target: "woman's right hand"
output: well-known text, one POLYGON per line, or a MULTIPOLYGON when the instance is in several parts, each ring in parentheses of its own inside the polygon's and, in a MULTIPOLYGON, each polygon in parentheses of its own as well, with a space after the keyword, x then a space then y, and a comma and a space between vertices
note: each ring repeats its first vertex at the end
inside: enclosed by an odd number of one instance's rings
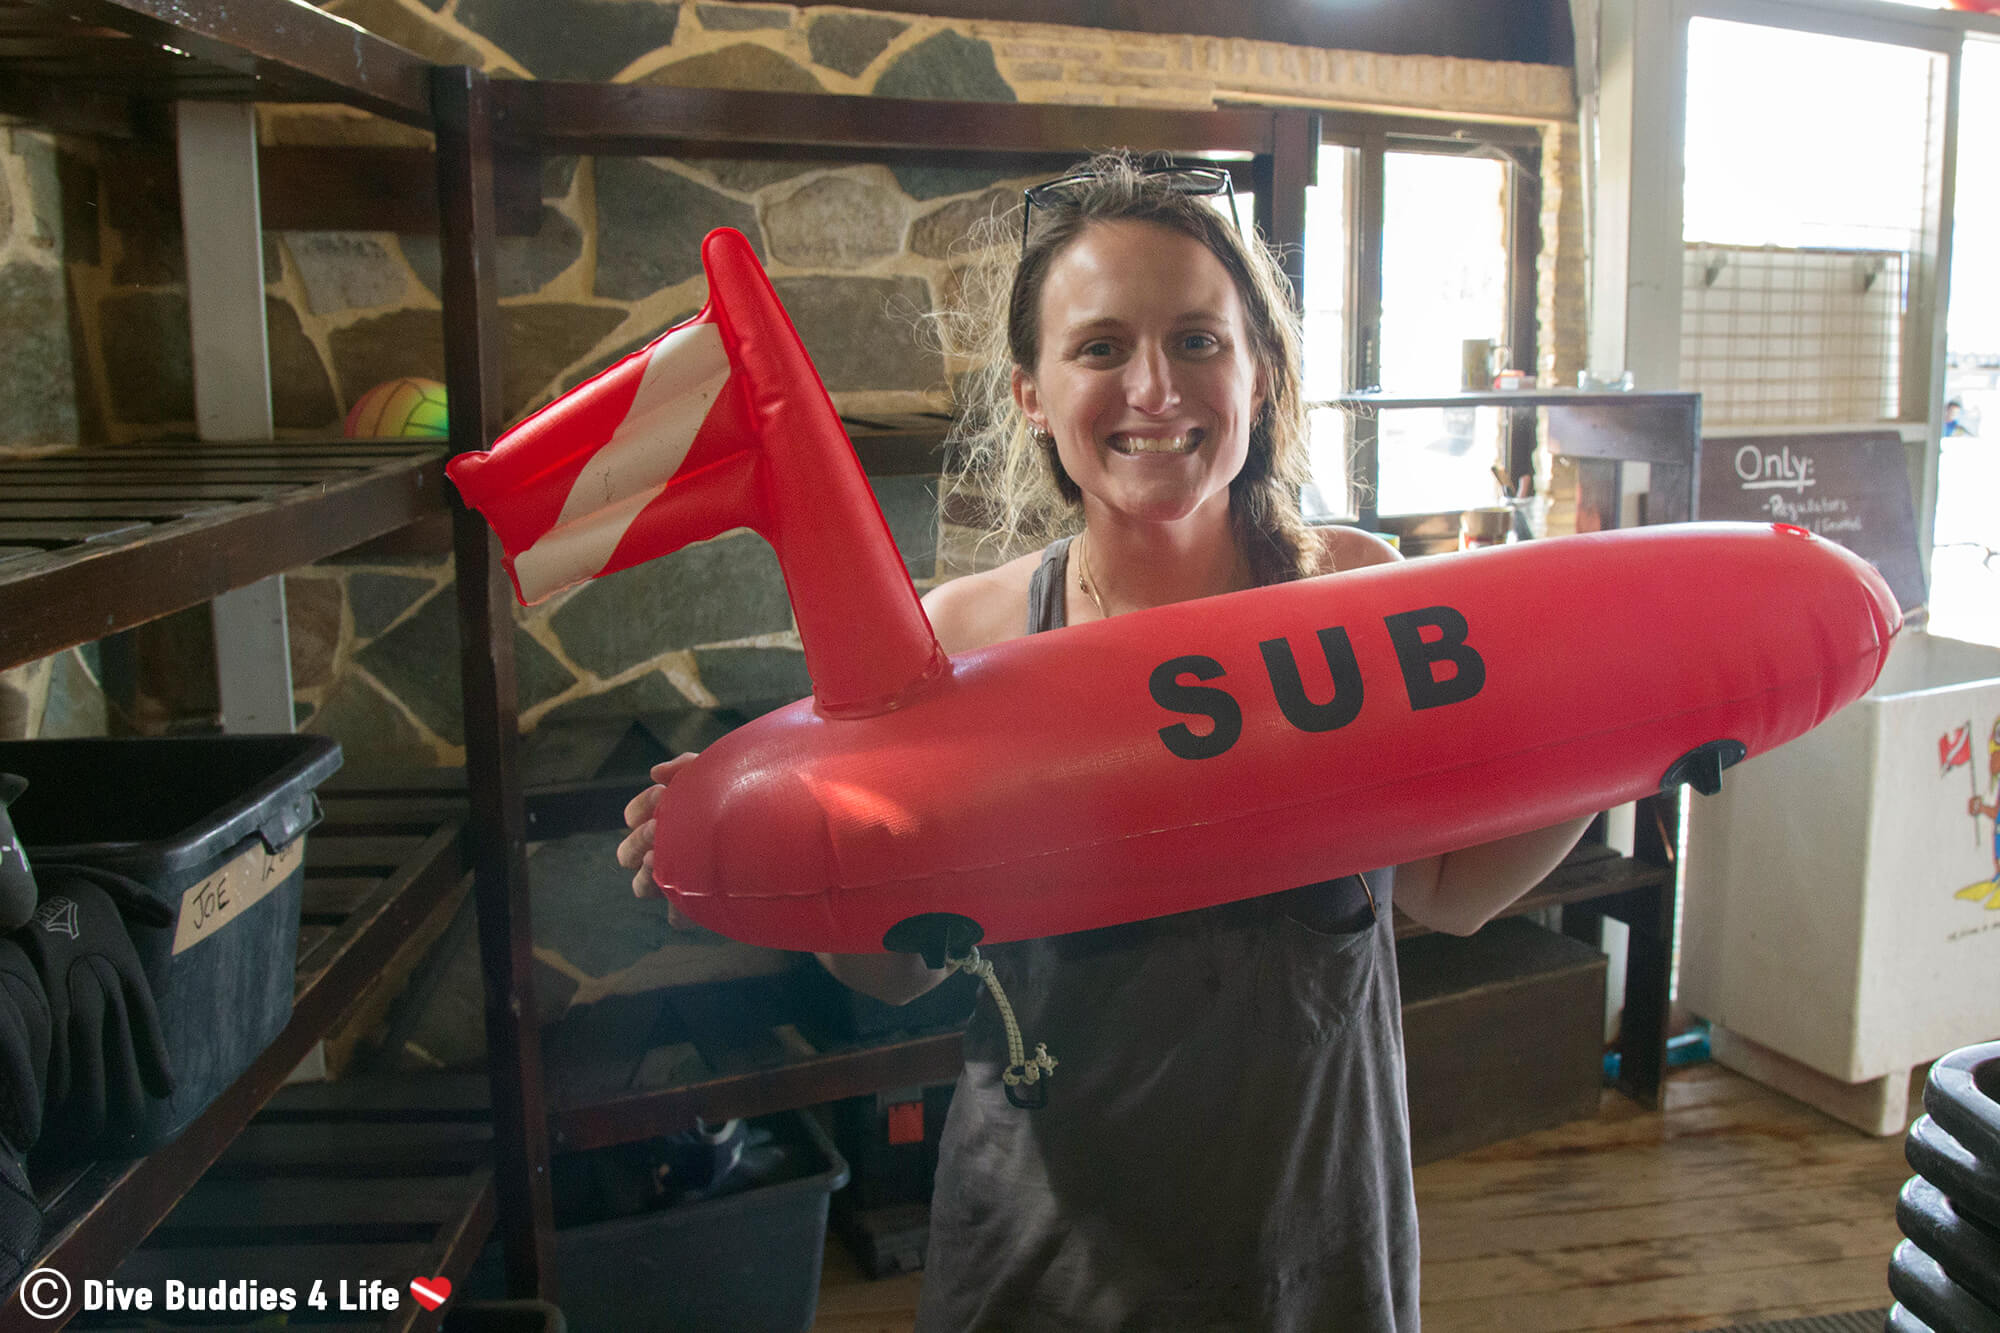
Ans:
POLYGON ((636 897, 654 896, 659 892, 653 876, 655 827, 654 814, 667 784, 678 770, 697 757, 694 752, 678 755, 653 767, 649 775, 655 785, 641 792, 630 801, 624 811, 624 820, 631 832, 619 845, 616 855, 619 866, 636 872, 631 884, 636 897))

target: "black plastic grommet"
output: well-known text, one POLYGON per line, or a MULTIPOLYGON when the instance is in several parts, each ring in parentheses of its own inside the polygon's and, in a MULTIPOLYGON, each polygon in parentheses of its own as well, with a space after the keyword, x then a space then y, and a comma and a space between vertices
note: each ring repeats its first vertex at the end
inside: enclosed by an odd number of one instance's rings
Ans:
POLYGON ((1747 755, 1747 748, 1741 741, 1722 739, 1705 743, 1686 753, 1669 766, 1660 780, 1660 788, 1663 792, 1685 783, 1704 795, 1713 795, 1720 791, 1722 771, 1740 762, 1747 755))
POLYGON ((935 968, 943 967, 949 959, 964 956, 983 936, 983 928, 971 918, 952 913, 923 913, 897 922, 883 936, 883 947, 892 952, 908 952, 920 954, 928 966, 935 968))

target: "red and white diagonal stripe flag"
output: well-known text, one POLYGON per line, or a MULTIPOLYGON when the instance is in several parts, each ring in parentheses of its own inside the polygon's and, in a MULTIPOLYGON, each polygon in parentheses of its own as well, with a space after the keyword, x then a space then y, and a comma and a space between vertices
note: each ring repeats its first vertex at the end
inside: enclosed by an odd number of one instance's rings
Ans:
POLYGON ((1957 766, 1970 764, 1972 759, 1970 731, 1970 723, 1955 728, 1951 733, 1939 739, 1940 771, 1942 776, 1957 766))
POLYGON ((676 327, 503 434, 491 451, 455 458, 447 470, 469 502, 487 517, 500 537, 521 602, 530 605, 574 584, 638 563, 654 552, 630 550, 635 529, 647 508, 661 499, 675 475, 743 447, 747 440, 740 394, 729 392, 732 368, 712 304, 692 320, 676 327))

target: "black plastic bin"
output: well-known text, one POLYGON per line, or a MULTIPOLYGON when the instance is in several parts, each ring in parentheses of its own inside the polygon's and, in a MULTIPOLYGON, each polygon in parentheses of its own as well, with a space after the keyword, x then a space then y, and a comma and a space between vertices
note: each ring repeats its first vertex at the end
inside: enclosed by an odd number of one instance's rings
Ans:
POLYGON ((566 1317, 558 1307, 538 1300, 454 1301, 445 1307, 442 1333, 569 1333, 566 1317))
MULTIPOLYGON (((816 1119, 806 1112, 789 1112, 754 1121, 771 1129, 775 1140, 797 1151, 797 1166, 784 1179, 735 1193, 608 1220, 558 1228, 555 1243, 561 1308, 570 1328, 585 1333, 803 1333, 815 1320, 830 1195, 848 1182, 848 1166, 816 1119)), ((474 1297, 500 1285, 498 1243, 488 1246, 465 1286, 474 1297)))
POLYGON ((140 1155, 173 1140, 273 1040, 291 1016, 303 875, 303 835, 320 818, 315 788, 340 767, 339 745, 321 736, 279 734, 178 738, 0 741, 0 770, 25 776, 30 788, 9 808, 18 834, 35 866, 77 863, 117 871, 148 888, 175 915, 172 927, 133 932, 155 993, 177 1088, 170 1098, 150 1102, 142 1121, 111 1138, 69 1147, 98 1156, 140 1155))

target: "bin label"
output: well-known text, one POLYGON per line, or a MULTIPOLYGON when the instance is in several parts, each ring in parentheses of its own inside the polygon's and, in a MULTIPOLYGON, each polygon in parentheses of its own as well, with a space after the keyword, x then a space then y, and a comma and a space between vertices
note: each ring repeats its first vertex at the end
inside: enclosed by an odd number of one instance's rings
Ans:
POLYGON ((304 838, 295 838, 283 849, 273 854, 258 842, 183 893, 172 953, 178 955, 220 931, 285 881, 300 865, 303 858, 304 838))

